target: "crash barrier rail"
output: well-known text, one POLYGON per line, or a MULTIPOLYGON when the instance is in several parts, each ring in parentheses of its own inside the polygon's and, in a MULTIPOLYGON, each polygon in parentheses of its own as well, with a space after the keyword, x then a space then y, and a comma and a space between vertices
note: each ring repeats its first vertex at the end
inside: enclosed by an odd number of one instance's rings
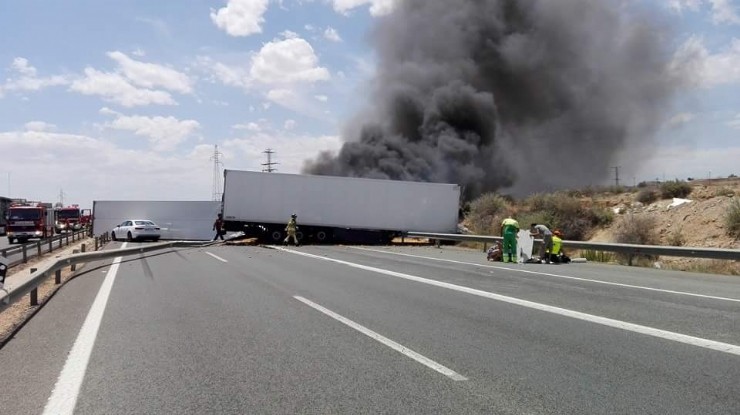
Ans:
MULTIPOLYGON (((563 240, 561 246, 570 248, 618 253, 627 255, 629 264, 634 256, 642 255, 687 257, 728 260, 740 260, 740 250, 716 248, 683 247, 648 245, 612 243, 572 241, 563 240)), ((439 240, 446 240, 466 242, 475 242, 492 243, 503 240, 503 237, 465 234, 451 234, 416 232, 407 232, 406 237, 425 238, 439 240)), ((535 244, 542 244, 542 239, 535 239, 535 244)))
POLYGON ((32 268, 31 276, 24 281, 19 282, 17 286, 9 286, 6 281, 4 289, 0 289, 0 312, 19 300, 26 294, 31 293, 31 306, 38 305, 37 298, 37 287, 54 273, 56 284, 61 284, 61 270, 68 265, 73 272, 77 264, 106 259, 121 257, 163 249, 181 247, 198 247, 210 245, 214 242, 206 243, 199 241, 172 241, 146 245, 138 247, 94 252, 84 253, 76 253, 60 259, 42 268, 36 269, 32 268))
POLYGON ((8 259, 7 267, 12 267, 22 263, 27 263, 29 259, 35 255, 39 257, 45 253, 50 253, 57 249, 67 246, 71 243, 81 240, 87 237, 88 230, 82 229, 71 233, 58 234, 52 237, 11 247, 0 249, 0 256, 8 259), (13 256, 18 256, 20 253, 20 258, 13 260, 9 259, 13 256))

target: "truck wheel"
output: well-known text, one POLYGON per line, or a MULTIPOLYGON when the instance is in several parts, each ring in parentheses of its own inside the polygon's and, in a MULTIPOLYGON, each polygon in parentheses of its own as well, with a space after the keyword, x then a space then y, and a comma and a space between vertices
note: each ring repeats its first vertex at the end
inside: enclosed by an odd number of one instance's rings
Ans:
POLYGON ((131 232, 128 232, 127 235, 127 239, 125 239, 129 242, 133 241, 132 235, 131 232))
POLYGON ((111 236, 112 241, 117 241, 117 240, 115 232, 113 232, 112 231, 111 236))
POLYGON ((283 239, 282 233, 281 232, 277 230, 273 230, 270 235, 270 241, 273 243, 281 243, 283 239))
POLYGON ((8 240, 9 244, 14 244, 14 240, 15 242, 14 238, 10 237, 8 237, 8 240))
POLYGON ((298 231, 297 233, 296 231, 296 237, 300 243, 304 238, 304 234, 302 232, 298 231))
POLYGON ((316 239, 319 243, 323 243, 327 241, 328 240, 328 236, 326 232, 327 231, 321 230, 316 233, 316 239))

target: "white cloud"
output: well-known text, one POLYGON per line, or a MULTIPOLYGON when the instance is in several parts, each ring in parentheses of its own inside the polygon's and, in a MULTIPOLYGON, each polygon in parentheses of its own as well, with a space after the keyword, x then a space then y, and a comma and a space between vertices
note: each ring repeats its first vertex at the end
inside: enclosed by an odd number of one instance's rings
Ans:
POLYGON ((135 87, 130 81, 120 74, 114 73, 106 73, 89 67, 84 70, 85 78, 74 81, 70 87, 70 90, 86 95, 93 95, 102 97, 106 101, 117 103, 126 107, 140 106, 153 104, 164 105, 176 105, 177 103, 168 92, 135 87))
POLYGON ((314 98, 319 101, 322 102, 326 102, 328 101, 328 97, 325 95, 315 95, 314 98))
POLYGON ((690 146, 662 147, 648 162, 644 163, 636 173, 637 177, 650 180, 665 174, 666 179, 694 177, 706 177, 710 170, 713 176, 726 176, 730 174, 739 174, 737 160, 740 160, 740 147, 704 148, 697 148, 690 146))
POLYGON ((693 77, 693 81, 699 86, 708 88, 728 84, 735 84, 740 83, 740 38, 734 38, 730 46, 723 51, 716 53, 711 53, 706 47, 701 37, 693 36, 684 43, 675 54, 671 64, 674 69, 687 69, 693 77))
POLYGON ((688 123, 695 119, 695 114, 689 113, 679 113, 670 118, 666 123, 667 128, 675 128, 688 123))
POLYGON ((730 0, 669 0, 666 5, 674 11, 678 13, 683 13, 684 11, 699 12, 704 5, 709 6, 713 24, 740 24, 740 17, 735 7, 730 0))
POLYGON ((247 36, 253 34, 262 32, 262 25, 265 21, 263 16, 267 9, 269 0, 229 0, 226 6, 220 9, 216 12, 212 10, 210 14, 211 20, 221 29, 225 31, 232 36, 247 36))
POLYGON ((708 0, 712 7, 712 16, 713 22, 719 24, 723 23, 736 24, 740 23, 740 17, 737 12, 735 8, 731 3, 730 0, 708 0))
POLYGON ((109 57, 118 63, 120 72, 128 79, 136 85, 147 88, 153 88, 160 87, 172 91, 183 93, 192 93, 192 82, 187 75, 170 68, 161 65, 137 61, 130 58, 125 54, 119 51, 107 52, 109 57))
POLYGON ((729 127, 740 130, 740 113, 738 113, 734 118, 726 123, 729 127))
POLYGON ((332 0, 334 10, 340 13, 345 14, 352 10, 361 6, 370 5, 370 14, 374 16, 380 16, 388 14, 393 10, 398 0, 332 0))
POLYGON ((212 81, 218 80, 225 85, 243 88, 248 88, 252 85, 249 76, 248 69, 234 66, 229 66, 220 62, 215 61, 209 57, 201 56, 197 58, 197 65, 210 74, 212 81))
POLYGON ((282 40, 276 40, 265 44, 253 58, 249 74, 251 78, 265 84, 282 84, 298 82, 311 82, 322 81, 330 79, 329 71, 323 67, 319 66, 319 60, 310 44, 302 38, 290 38, 282 40))
POLYGON ((262 169, 261 163, 265 161, 264 151, 268 148, 274 150, 273 160, 280 164, 276 166, 279 172, 288 173, 299 173, 306 159, 314 158, 322 151, 338 151, 342 144, 341 139, 337 136, 324 135, 320 136, 311 136, 294 134, 284 131, 264 131, 237 138, 227 140, 224 145, 219 147, 225 153, 229 153, 229 163, 235 163, 229 168, 254 170, 258 171, 262 169))
POLYGON ((26 130, 31 131, 41 132, 48 131, 52 131, 56 130, 57 126, 53 124, 42 121, 32 121, 25 124, 26 130))
POLYGON ((49 77, 38 77, 38 71, 34 66, 30 65, 27 59, 20 57, 16 57, 13 61, 10 67, 10 71, 18 75, 17 77, 9 76, 4 84, 0 84, 0 99, 5 91, 38 91, 45 88, 53 86, 67 85, 70 81, 66 77, 57 75, 49 77))
POLYGON ((292 130, 294 129, 296 125, 296 121, 291 119, 289 119, 284 122, 283 129, 288 130, 292 130))
POLYGON ((262 130, 262 128, 259 123, 252 122, 250 122, 246 124, 237 124, 231 127, 234 129, 239 130, 245 130, 253 132, 258 132, 262 130))
POLYGON ((141 136, 148 137, 153 150, 158 151, 170 151, 176 149, 187 137, 191 135, 200 128, 200 124, 194 120, 180 120, 171 116, 166 117, 158 116, 153 117, 143 116, 126 116, 104 108, 99 111, 103 114, 112 115, 116 117, 112 122, 106 124, 106 127, 119 130, 130 131, 137 135, 141 136))
POLYGON ((0 154, 13 154, 14 157, 3 160, 3 170, 12 171, 12 194, 7 196, 51 202, 56 200, 60 188, 64 189, 70 203, 77 203, 86 208, 92 208, 92 200, 210 200, 212 192, 212 163, 209 159, 213 152, 213 145, 199 145, 183 154, 153 152, 148 149, 139 150, 121 149, 105 139, 75 134, 31 131, 0 132, 0 154))
POLYGON ((333 42, 341 42, 342 40, 340 36, 337 31, 333 28, 331 27, 327 27, 324 32, 324 38, 333 42))

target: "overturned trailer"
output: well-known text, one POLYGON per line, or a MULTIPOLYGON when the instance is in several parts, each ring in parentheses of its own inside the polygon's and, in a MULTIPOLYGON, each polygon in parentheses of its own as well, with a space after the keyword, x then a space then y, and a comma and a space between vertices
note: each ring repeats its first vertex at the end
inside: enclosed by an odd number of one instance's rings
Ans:
POLYGON ((212 228, 215 219, 221 208, 221 203, 217 201, 94 201, 92 215, 93 233, 97 235, 110 231, 125 220, 138 219, 146 219, 154 221, 161 229, 161 239, 170 240, 210 240, 214 235, 212 228))
POLYGON ((318 243, 341 242, 366 243, 386 243, 408 231, 456 233, 459 212, 460 186, 453 184, 446 184, 325 176, 240 171, 226 169, 224 174, 223 215, 227 231, 242 231, 249 236, 260 238, 263 242, 278 243, 285 238, 285 225, 293 213, 297 215, 299 228, 297 234, 300 241, 318 243))

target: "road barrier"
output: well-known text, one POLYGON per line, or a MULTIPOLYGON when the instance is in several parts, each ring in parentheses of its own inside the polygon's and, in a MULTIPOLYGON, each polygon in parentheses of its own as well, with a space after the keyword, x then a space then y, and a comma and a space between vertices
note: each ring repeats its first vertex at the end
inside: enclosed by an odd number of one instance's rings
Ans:
MULTIPOLYGON (((60 258, 51 264, 33 271, 29 277, 13 286, 6 281, 4 289, 0 289, 0 312, 19 300, 27 293, 32 293, 32 298, 39 285, 43 283, 49 276, 54 275, 56 284, 61 283, 61 270, 66 267, 73 267, 78 264, 93 261, 126 256, 169 248, 186 247, 202 247, 211 245, 217 242, 189 241, 170 241, 144 245, 132 248, 73 254, 64 258, 60 258)), ((102 241, 101 246, 109 240, 107 234, 100 237, 102 241)), ((96 247, 100 241, 96 237, 96 247)))
POLYGON ((59 234, 50 238, 42 239, 35 242, 26 243, 11 247, 0 249, 0 256, 6 258, 8 262, 8 267, 12 267, 23 263, 27 263, 29 259, 35 256, 40 257, 45 253, 50 253, 57 249, 67 246, 71 243, 87 238, 87 230, 83 229, 70 233, 59 234), (19 258, 12 260, 12 256, 19 256, 19 258))
MULTIPOLYGON (((733 260, 740 261, 740 250, 715 248, 683 247, 649 245, 610 243, 573 241, 562 240, 562 246, 577 249, 611 252, 625 254, 630 258, 639 255, 689 257, 710 259, 733 260)), ((416 232, 407 232, 406 237, 425 238, 437 240, 448 240, 455 241, 492 243, 503 240, 503 237, 463 234, 451 234, 416 232)), ((536 239, 535 244, 542 244, 542 239, 536 239)))

